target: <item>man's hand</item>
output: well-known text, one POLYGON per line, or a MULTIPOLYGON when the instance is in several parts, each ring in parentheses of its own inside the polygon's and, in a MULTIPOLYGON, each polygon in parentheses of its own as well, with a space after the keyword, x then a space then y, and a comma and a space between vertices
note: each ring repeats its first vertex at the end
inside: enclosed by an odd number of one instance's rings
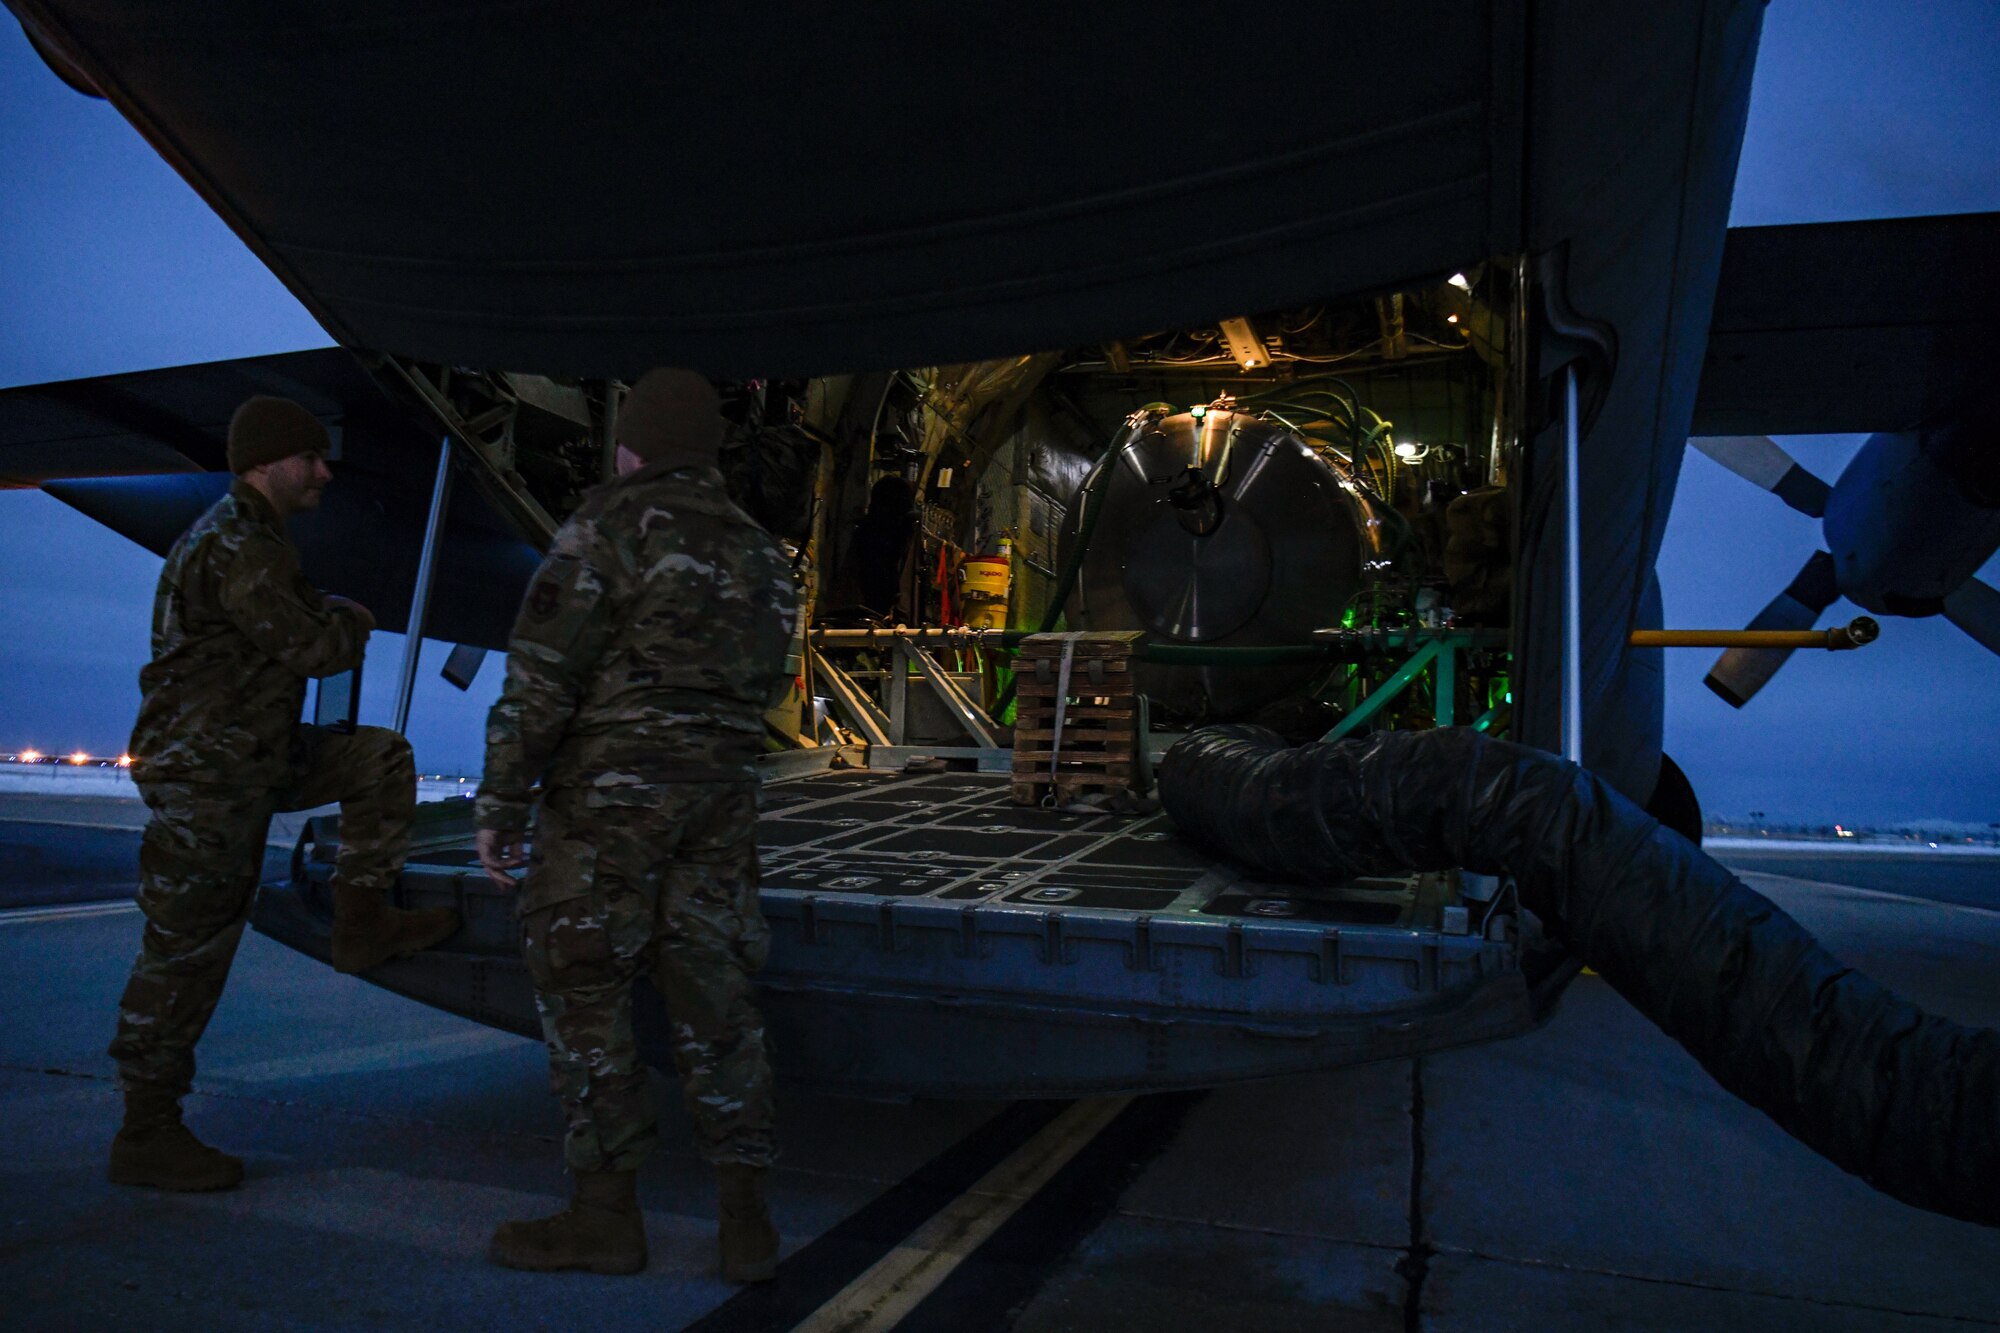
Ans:
POLYGON ((367 631, 372 632, 377 623, 371 612, 363 605, 351 599, 336 595, 328 595, 323 599, 330 609, 345 609, 353 613, 362 620, 367 631))
POLYGON ((523 852, 523 835, 517 831, 507 831, 483 828, 477 831, 475 845, 479 860, 489 877, 497 885, 509 891, 517 889, 517 883, 507 871, 526 865, 527 859, 523 852))

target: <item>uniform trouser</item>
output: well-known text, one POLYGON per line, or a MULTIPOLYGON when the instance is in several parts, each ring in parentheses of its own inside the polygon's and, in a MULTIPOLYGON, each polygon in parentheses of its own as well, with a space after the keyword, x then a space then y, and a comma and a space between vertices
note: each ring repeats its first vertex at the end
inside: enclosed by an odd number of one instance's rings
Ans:
POLYGON ((416 787, 408 741, 388 728, 362 727, 349 734, 302 726, 295 737, 293 779, 284 787, 242 787, 220 783, 144 782, 139 789, 152 813, 141 842, 139 906, 146 920, 140 950, 121 1000, 116 1036, 110 1048, 124 1088, 149 1087, 179 1097, 192 1086, 195 1047, 218 1003, 261 876, 270 819, 274 814, 337 802, 341 805, 341 846, 334 874, 339 882, 385 892, 392 887, 407 850, 416 787))
POLYGON ((754 1003, 751 976, 768 954, 768 932, 757 903, 754 784, 678 783, 606 793, 585 789, 557 789, 542 802, 522 903, 522 942, 551 1056, 551 1081, 566 1117, 565 1157, 573 1171, 634 1170, 656 1143, 655 1111, 633 1031, 633 985, 648 972, 665 1002, 671 1045, 700 1155, 711 1162, 768 1165, 775 1156, 771 1078, 762 1019, 754 1003))

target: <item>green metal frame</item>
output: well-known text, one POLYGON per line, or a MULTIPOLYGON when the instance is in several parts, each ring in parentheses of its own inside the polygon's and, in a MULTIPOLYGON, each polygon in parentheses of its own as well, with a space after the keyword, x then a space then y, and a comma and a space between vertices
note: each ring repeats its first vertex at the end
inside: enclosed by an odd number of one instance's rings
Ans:
MULTIPOLYGON (((1324 737, 1325 742, 1345 739, 1364 727, 1426 670, 1434 668, 1434 716, 1437 727, 1454 726, 1459 653, 1482 645, 1478 633, 1441 631, 1424 638, 1416 649, 1393 674, 1352 709, 1324 737)), ((1482 729, 1492 724, 1493 709, 1473 725, 1482 729)), ((1408 641, 1415 641, 1418 632, 1411 632, 1408 641)))
MULTIPOLYGON (((1427 669, 1434 673, 1434 717, 1437 727, 1456 725, 1456 692, 1462 651, 1505 646, 1508 631, 1489 628, 1430 629, 1406 628, 1392 630, 1363 630, 1306 644, 1241 647, 1145 642, 1134 649, 1135 660, 1163 665, 1241 667, 1264 667, 1299 662, 1348 662, 1350 674, 1349 699, 1354 689, 1354 674, 1359 660, 1387 649, 1413 648, 1412 653, 1387 680, 1351 707, 1323 740, 1335 742, 1363 728, 1427 669)), ((1013 650, 1028 633, 1011 630, 993 638, 1001 651, 1013 650)), ((1502 709, 1490 706, 1472 725, 1477 731, 1491 728, 1502 709)), ((1012 699, 1011 681, 994 705, 994 716, 1004 717, 1012 699)))

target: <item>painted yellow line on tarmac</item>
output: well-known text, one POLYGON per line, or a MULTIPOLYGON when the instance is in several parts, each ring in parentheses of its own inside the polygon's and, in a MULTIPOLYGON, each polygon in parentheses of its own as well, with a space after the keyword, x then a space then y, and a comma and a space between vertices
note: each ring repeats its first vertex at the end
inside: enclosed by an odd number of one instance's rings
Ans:
POLYGON ((876 1333, 893 1328, 1130 1104, 1130 1096, 1079 1100, 796 1327, 793 1333, 876 1333))
POLYGON ((68 921, 138 911, 136 900, 120 900, 46 907, 11 909, 0 912, 0 927, 68 921))

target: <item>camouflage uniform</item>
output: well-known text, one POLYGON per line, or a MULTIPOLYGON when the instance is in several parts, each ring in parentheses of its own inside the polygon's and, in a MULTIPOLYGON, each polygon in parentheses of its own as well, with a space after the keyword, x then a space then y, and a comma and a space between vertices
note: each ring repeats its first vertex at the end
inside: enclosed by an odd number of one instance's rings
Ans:
POLYGON ((513 628, 505 686, 488 719, 486 766, 477 804, 481 828, 524 832, 537 778, 545 787, 530 867, 520 892, 521 935, 551 1057, 551 1079, 567 1118, 566 1158, 577 1172, 632 1171, 654 1145, 654 1116, 632 1032, 632 983, 649 972, 667 1004, 677 1064, 702 1155, 712 1162, 767 1166, 774 1156, 769 1064, 749 974, 763 964, 769 937, 756 900, 755 757, 762 747, 764 708, 784 683, 784 662, 797 613, 795 588, 786 560, 767 534, 730 501, 716 469, 655 463, 592 492, 556 535, 513 628))
POLYGON ((269 820, 275 812, 341 801, 343 838, 337 878, 382 889, 393 883, 407 847, 415 776, 408 743, 391 730, 360 727, 352 736, 300 725, 306 679, 350 669, 361 661, 368 627, 350 610, 329 607, 305 579, 277 514, 257 490, 240 481, 178 540, 168 557, 156 591, 150 664, 141 671, 142 704, 130 745, 135 779, 152 815, 141 843, 139 904, 147 921, 110 1048, 126 1090, 144 1086, 179 1097, 192 1082, 195 1046, 219 998, 261 874, 269 820))

